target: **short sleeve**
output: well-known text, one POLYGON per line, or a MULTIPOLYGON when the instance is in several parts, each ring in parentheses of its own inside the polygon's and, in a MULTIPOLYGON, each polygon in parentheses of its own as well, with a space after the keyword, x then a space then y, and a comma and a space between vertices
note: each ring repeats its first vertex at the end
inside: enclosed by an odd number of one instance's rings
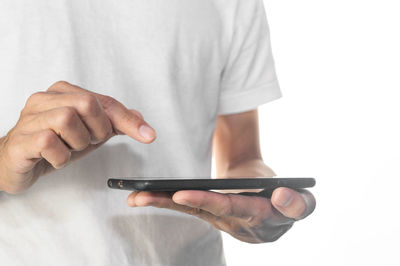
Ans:
POLYGON ((222 73, 221 80, 218 114, 230 114, 248 111, 256 108, 260 105, 279 98, 282 96, 275 69, 271 48, 269 28, 265 11, 263 1, 259 0, 256 7, 250 9, 250 13, 241 16, 235 27, 231 43, 228 57, 222 73))

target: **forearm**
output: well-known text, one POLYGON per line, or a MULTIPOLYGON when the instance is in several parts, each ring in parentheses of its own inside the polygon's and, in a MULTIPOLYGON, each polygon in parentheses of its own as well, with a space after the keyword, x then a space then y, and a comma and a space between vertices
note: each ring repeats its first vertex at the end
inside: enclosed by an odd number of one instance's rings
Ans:
POLYGON ((251 161, 257 162, 262 160, 259 143, 258 122, 258 115, 257 110, 250 111, 238 114, 218 116, 217 125, 214 136, 214 150, 216 161, 217 176, 225 176, 233 169, 247 164, 251 161))

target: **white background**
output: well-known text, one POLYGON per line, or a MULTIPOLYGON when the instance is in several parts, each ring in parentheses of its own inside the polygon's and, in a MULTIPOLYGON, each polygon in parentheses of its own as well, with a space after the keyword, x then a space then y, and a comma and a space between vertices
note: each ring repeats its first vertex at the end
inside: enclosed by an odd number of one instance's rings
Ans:
POLYGON ((331 0, 264 0, 270 27, 272 45, 278 76, 284 97, 260 107, 261 138, 264 161, 280 176, 316 176, 318 185, 312 190, 317 199, 317 207, 312 216, 295 224, 289 232, 276 242, 264 244, 246 244, 224 235, 227 265, 305 265, 309 266, 352 265, 400 265, 400 217, 399 213, 400 153, 400 2, 396 0, 331 0))

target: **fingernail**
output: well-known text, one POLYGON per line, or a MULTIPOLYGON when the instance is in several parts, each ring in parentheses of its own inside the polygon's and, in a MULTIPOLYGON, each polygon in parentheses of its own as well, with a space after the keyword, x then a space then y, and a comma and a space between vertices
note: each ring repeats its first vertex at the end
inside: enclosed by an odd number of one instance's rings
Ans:
POLYGON ((147 140, 151 140, 154 139, 155 135, 155 133, 153 129, 146 125, 141 125, 139 129, 139 133, 143 138, 147 140))
POLYGON ((276 204, 281 207, 285 207, 289 205, 291 202, 293 197, 291 192, 287 190, 281 190, 276 201, 276 204))

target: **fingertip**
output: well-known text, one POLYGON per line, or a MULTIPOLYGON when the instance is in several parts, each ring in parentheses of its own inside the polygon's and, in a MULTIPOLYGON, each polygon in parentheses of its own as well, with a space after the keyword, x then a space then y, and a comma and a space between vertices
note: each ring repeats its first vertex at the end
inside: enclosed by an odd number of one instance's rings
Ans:
POLYGON ((179 198, 173 198, 173 202, 177 204, 182 205, 190 206, 190 204, 185 199, 179 198))
POLYGON ((271 198, 271 201, 274 207, 279 211, 285 216, 292 219, 299 220, 303 219, 312 213, 315 207, 315 199, 313 195, 308 191, 303 189, 298 191, 287 188, 280 188, 275 190, 271 198), (286 204, 281 204, 288 198, 286 198, 289 192, 291 195, 291 200, 286 204))
POLYGON ((121 103, 111 97, 103 95, 99 97, 104 110, 109 118, 114 131, 115 135, 127 135, 132 138, 138 141, 146 144, 154 141, 156 137, 155 130, 144 121, 143 117, 137 110, 128 109, 121 103))
POLYGON ((181 191, 177 191, 179 192, 175 192, 172 197, 173 202, 174 202, 181 205, 186 205, 188 202, 185 196, 185 193, 181 191))
POLYGON ((147 206, 151 205, 152 202, 151 197, 152 196, 144 195, 141 194, 135 197, 135 205, 141 207, 147 206))
POLYGON ((139 131, 140 136, 143 138, 143 142, 147 144, 150 143, 154 142, 154 141, 156 138, 156 134, 155 130, 148 125, 146 124, 144 124, 140 126, 138 131, 139 131))
POLYGON ((135 202, 135 199, 136 193, 134 192, 130 194, 127 198, 127 205, 131 207, 135 207, 136 206, 135 202))
POLYGON ((179 191, 173 194, 172 199, 175 203, 182 205, 185 205, 191 207, 199 207, 200 203, 201 205, 202 197, 203 197, 202 194, 203 191, 195 191, 185 190, 183 191, 179 191))

